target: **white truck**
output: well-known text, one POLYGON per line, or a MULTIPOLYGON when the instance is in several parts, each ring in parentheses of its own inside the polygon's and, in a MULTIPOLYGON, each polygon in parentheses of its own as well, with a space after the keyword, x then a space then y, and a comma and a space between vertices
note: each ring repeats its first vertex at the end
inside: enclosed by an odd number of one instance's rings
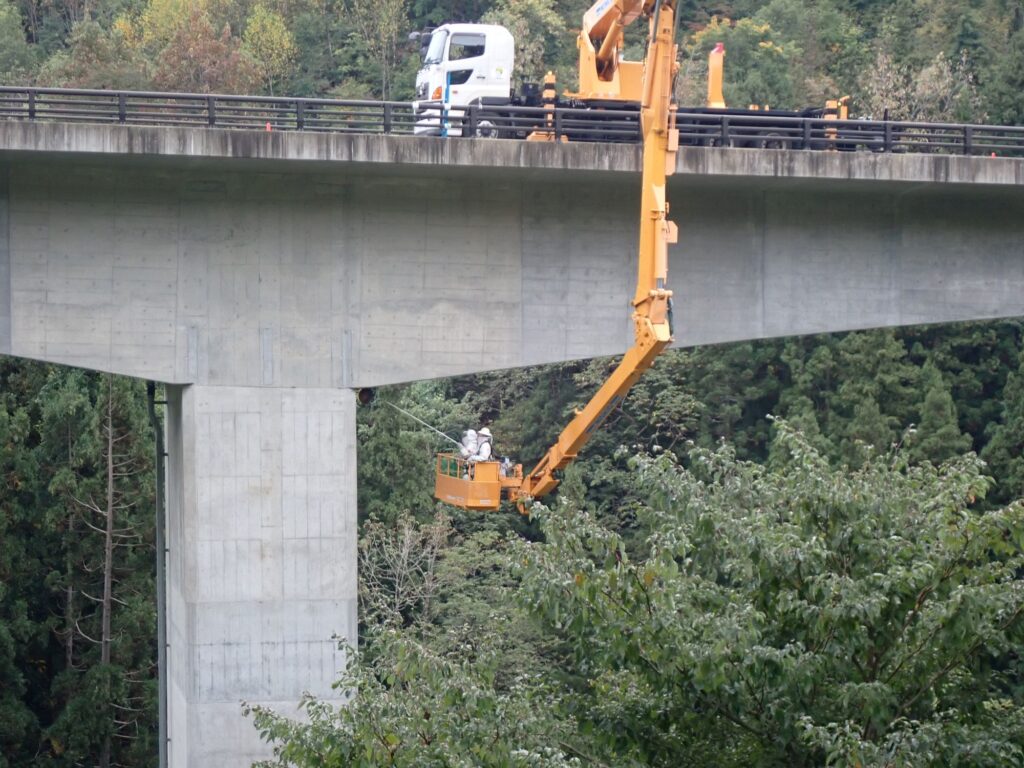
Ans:
MULTIPOLYGON (((514 105, 539 106, 541 101, 513 96, 511 81, 514 64, 514 40, 512 34, 500 25, 465 23, 450 23, 429 31, 413 34, 411 39, 419 39, 424 61, 416 79, 416 100, 414 104, 417 120, 414 132, 419 135, 461 136, 465 107, 475 104, 482 108, 514 105)), ((483 137, 497 137, 499 133, 498 119, 484 111, 476 126, 476 135, 483 137)), ((528 84, 525 91, 536 93, 536 87, 528 84)))

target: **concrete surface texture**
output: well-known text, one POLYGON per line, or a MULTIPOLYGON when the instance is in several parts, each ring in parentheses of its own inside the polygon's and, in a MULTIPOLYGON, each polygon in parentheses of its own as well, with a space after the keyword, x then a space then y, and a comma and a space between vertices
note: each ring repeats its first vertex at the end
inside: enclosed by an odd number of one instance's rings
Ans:
MULTIPOLYGON (((628 300, 634 278, 637 192, 632 174, 513 168, 500 174, 487 168, 339 163, 333 171, 318 164, 255 165, 208 161, 198 164, 125 162, 100 164, 75 156, 48 156, 32 162, 17 159, 0 171, 7 193, 7 252, 0 260, 0 352, 182 383, 258 386, 358 387, 623 352, 629 342, 628 300)), ((858 328, 1024 314, 1020 229, 1024 184, 873 181, 788 177, 777 159, 784 151, 713 150, 704 171, 675 175, 668 192, 682 236, 671 254, 670 285, 678 292, 679 345, 858 328), (749 156, 764 156, 767 176, 741 175, 749 156)), ((864 166, 879 166, 879 156, 865 156, 864 166)), ((461 142, 502 147, 516 142, 461 142)))
MULTIPOLYGON (((619 353, 630 343, 629 304, 635 278, 639 150, 625 147, 0 122, 0 352, 168 382, 169 660, 172 766, 239 766, 264 753, 238 702, 268 703, 290 712, 305 689, 324 696, 344 657, 331 636, 356 640, 356 520, 354 387, 619 353)), ((681 237, 670 258, 680 345, 792 334, 1024 314, 1024 161, 981 158, 694 149, 682 151, 668 194, 681 237)))
POLYGON ((264 705, 297 717, 296 704, 306 691, 328 701, 341 701, 331 686, 346 661, 335 636, 355 646, 357 627, 354 393, 346 389, 204 386, 168 386, 168 521, 169 763, 173 766, 243 767, 267 753, 250 721, 241 716, 240 702, 264 705))

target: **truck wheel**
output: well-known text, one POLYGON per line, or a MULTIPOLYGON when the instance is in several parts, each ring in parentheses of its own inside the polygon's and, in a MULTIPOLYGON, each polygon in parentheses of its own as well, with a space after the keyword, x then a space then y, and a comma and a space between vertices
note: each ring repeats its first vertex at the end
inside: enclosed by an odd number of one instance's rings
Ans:
POLYGON ((491 113, 481 113, 477 118, 474 136, 480 138, 503 138, 505 134, 502 124, 498 117, 491 113))

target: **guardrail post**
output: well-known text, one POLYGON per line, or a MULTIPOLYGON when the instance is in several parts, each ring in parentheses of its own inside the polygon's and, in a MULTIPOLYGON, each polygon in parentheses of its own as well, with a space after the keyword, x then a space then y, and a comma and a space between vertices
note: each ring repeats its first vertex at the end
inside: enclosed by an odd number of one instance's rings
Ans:
POLYGON ((563 134, 563 118, 561 110, 556 108, 554 111, 554 131, 556 140, 560 140, 563 134))
POLYGON ((36 116, 36 94, 34 90, 28 90, 28 115, 29 119, 34 119, 36 116))
POLYGON ((118 95, 118 119, 119 123, 126 123, 127 119, 127 112, 126 95, 121 91, 118 95))
POLYGON ((462 133, 462 137, 472 137, 476 136, 478 123, 478 105, 474 104, 471 104, 466 114, 467 116, 467 122, 462 133))
POLYGON ((296 113, 296 126, 297 130, 303 130, 305 124, 304 120, 305 106, 305 102, 302 100, 297 100, 295 105, 296 113))
POLYGON ((888 121, 884 122, 883 135, 883 148, 884 152, 891 153, 893 150, 893 139, 892 124, 888 121))
POLYGON ((385 102, 383 106, 383 134, 389 134, 392 130, 392 104, 385 102))
POLYGON ((207 99, 208 126, 216 126, 216 113, 215 98, 210 95, 207 99))
POLYGON ((973 128, 968 125, 964 126, 963 147, 963 154, 968 155, 973 155, 973 128))
POLYGON ((724 115, 721 119, 721 146, 726 147, 731 146, 731 141, 729 127, 729 118, 724 115))
POLYGON ((811 149, 812 137, 812 130, 811 121, 805 118, 802 122, 803 142, 803 149, 811 149))

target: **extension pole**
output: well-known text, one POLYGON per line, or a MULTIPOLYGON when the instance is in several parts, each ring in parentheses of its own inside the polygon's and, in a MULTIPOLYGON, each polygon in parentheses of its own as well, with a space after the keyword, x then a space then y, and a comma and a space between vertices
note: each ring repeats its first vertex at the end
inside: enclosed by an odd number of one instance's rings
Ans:
POLYGON ((455 445, 461 447, 462 444, 434 427, 393 403, 387 402, 386 404, 429 429, 455 445))

